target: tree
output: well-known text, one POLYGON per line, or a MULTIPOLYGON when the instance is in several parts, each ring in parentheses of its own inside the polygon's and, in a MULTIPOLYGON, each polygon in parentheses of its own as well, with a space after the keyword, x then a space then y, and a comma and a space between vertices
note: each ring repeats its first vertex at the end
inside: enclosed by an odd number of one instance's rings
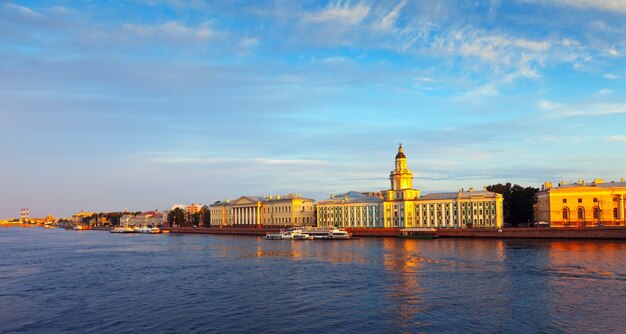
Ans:
POLYGON ((179 226, 183 226, 185 223, 185 211, 180 208, 175 208, 175 209, 169 212, 167 216, 167 219, 170 224, 179 226))
POLYGON ((204 226, 205 227, 209 228, 210 226, 210 208, 207 206, 205 205, 201 208, 200 213, 201 213, 200 220, 204 226))
POLYGON ((487 190, 502 194, 503 196, 503 214, 504 222, 510 224, 515 227, 518 227, 520 223, 525 223, 533 220, 533 208, 536 201, 536 194, 539 190, 538 188, 528 187, 523 187, 517 184, 512 186, 511 183, 498 184, 487 186, 487 190))

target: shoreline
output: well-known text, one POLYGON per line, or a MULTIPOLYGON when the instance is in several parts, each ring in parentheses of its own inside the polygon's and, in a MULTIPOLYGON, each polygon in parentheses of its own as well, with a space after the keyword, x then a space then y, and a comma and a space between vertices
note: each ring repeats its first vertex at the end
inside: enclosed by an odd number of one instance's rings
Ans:
MULTIPOLYGON (((432 235, 443 238, 510 238, 535 239, 626 239, 626 227, 619 227, 601 227, 579 228, 514 228, 492 229, 471 228, 463 229, 437 229, 432 235)), ((161 230, 167 230, 171 233, 202 234, 241 235, 263 236, 268 232, 275 232, 280 230, 280 228, 233 228, 229 227, 223 228, 208 228, 200 227, 196 228, 186 227, 165 227, 161 230)), ((397 238, 402 237, 401 228, 344 228, 355 237, 390 237, 397 238)))

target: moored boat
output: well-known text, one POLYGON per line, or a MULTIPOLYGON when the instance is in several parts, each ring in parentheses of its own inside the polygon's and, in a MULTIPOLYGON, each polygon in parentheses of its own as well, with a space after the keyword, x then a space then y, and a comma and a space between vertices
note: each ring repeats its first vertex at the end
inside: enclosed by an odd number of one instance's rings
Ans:
POLYGON ((117 226, 119 227, 115 227, 110 230, 111 233, 135 233, 135 231, 133 228, 126 226, 117 226))
POLYGON ((303 233, 308 234, 314 237, 314 239, 326 239, 343 240, 352 238, 349 232, 345 230, 332 227, 306 227, 302 229, 303 233))
POLYGON ((279 232, 268 232, 264 237, 265 239, 274 240, 311 240, 315 238, 313 236, 306 233, 303 233, 301 229, 290 229, 288 230, 282 230, 279 232))

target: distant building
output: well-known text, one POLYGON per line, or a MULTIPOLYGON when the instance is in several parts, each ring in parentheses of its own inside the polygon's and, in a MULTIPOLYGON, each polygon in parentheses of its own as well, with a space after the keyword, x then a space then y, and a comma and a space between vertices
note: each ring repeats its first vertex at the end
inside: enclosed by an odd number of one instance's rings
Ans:
POLYGON ((234 227, 279 226, 315 226, 315 208, 313 199, 303 198, 296 194, 290 194, 283 196, 243 196, 233 201, 229 201, 217 202, 209 206, 211 214, 211 227, 223 227, 230 226, 234 227))
POLYGON ((162 226, 164 219, 164 214, 155 210, 134 215, 134 214, 125 215, 120 218, 120 225, 125 226, 143 226, 141 227, 150 226, 162 226))
MULTIPOLYGON (((95 212, 86 212, 82 210, 71 216, 70 222, 74 225, 82 225, 84 221, 85 218, 95 216, 95 212)), ((86 223, 91 224, 91 220, 86 223)))
POLYGON ((625 216, 626 183, 623 178, 618 182, 605 183, 601 178, 589 183, 582 181, 567 185, 564 181, 558 183, 557 187, 553 187, 552 182, 546 182, 537 194, 537 202, 534 209, 535 221, 540 222, 547 222, 553 227, 612 225, 626 225, 625 216))
POLYGON ((202 209, 203 205, 200 203, 193 203, 190 205, 185 207, 185 212, 187 215, 188 216, 198 213, 202 209))
POLYGON ((390 174, 391 189, 367 194, 353 192, 336 196, 318 203, 318 221, 320 226, 353 227, 393 227, 397 228, 424 227, 452 228, 469 227, 480 227, 497 228, 503 226, 503 195, 484 190, 476 191, 471 187, 468 192, 462 189, 457 192, 428 194, 420 197, 420 191, 412 187, 413 172, 407 169, 406 157, 400 144, 395 159, 395 168, 390 174))

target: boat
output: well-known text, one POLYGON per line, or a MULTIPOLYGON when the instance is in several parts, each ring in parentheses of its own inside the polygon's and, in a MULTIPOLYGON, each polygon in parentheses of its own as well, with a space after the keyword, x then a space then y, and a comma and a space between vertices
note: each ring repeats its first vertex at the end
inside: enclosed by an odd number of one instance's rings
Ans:
POLYGON ((89 230, 90 228, 89 226, 85 225, 77 225, 72 227, 73 230, 89 230))
POLYGON ((149 234, 156 234, 161 233, 161 230, 157 227, 141 227, 139 230, 140 233, 149 234))
POLYGON ((332 227, 306 227, 302 229, 303 233, 308 234, 314 237, 314 239, 326 239, 341 240, 350 239, 351 237, 350 233, 345 230, 332 227))
POLYGON ((110 230, 111 233, 135 233, 135 231, 133 228, 126 226, 117 226, 119 227, 115 227, 110 230))
POLYGON ((313 236, 302 232, 302 229, 291 229, 287 230, 282 230, 279 232, 268 232, 264 237, 265 239, 272 240, 311 240, 315 238, 313 236))

